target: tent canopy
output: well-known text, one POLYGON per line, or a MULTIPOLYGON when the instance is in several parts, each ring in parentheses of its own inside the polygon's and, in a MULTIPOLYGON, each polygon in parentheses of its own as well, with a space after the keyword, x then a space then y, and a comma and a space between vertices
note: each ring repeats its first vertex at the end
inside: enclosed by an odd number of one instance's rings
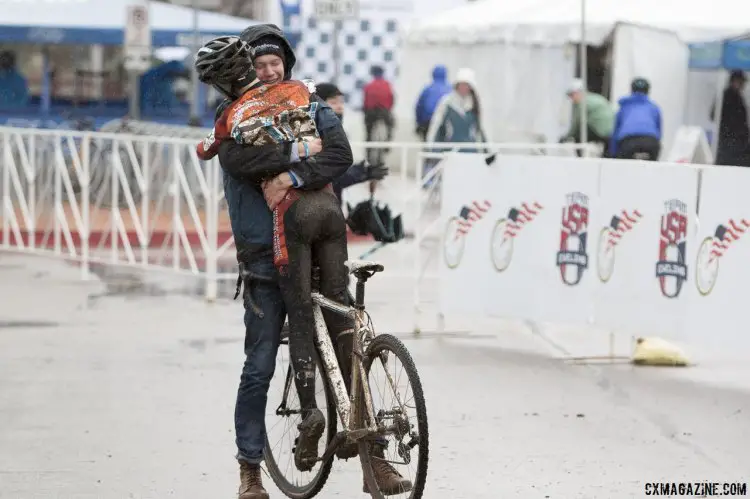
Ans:
MULTIPOLYGON (((72 0, 66 1, 28 0, 21 2, 4 2, 3 14, 0 18, 0 43, 70 44, 89 45, 93 44, 110 45, 123 45, 127 6, 132 3, 128 0, 72 0)), ((189 8, 165 3, 150 1, 150 19, 153 47, 192 45, 193 33, 193 11, 189 8)), ((217 13, 201 11, 199 15, 199 27, 202 40, 226 34, 237 34, 248 26, 258 22, 217 13)))
MULTIPOLYGON (((453 42, 475 43, 508 39, 517 41, 523 39, 533 42, 553 44, 580 41, 581 0, 528 0, 525 5, 519 2, 506 2, 502 0, 481 0, 442 13, 415 24, 408 34, 408 40, 412 43, 430 43, 453 42)), ((586 4, 586 38, 590 43, 599 44, 606 38, 619 21, 675 31, 684 41, 714 40, 742 33, 747 29, 746 19, 750 18, 750 2, 738 2, 734 0, 714 0, 709 3, 679 0, 590 0, 586 4)))

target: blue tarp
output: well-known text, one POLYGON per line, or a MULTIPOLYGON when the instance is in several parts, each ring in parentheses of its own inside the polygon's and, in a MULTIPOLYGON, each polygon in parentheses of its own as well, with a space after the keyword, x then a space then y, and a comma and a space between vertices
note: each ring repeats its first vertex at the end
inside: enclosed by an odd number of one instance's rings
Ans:
POLYGON ((723 41, 689 44, 690 54, 689 69, 702 70, 716 70, 721 69, 750 71, 750 40, 730 40, 723 41))
MULTIPOLYGON (((10 43, 104 45, 123 45, 127 9, 130 0, 77 0, 62 2, 40 2, 39 8, 30 13, 29 2, 4 2, 0 19, 0 43, 10 43)), ((189 8, 158 2, 150 2, 150 20, 153 47, 192 46, 193 32, 193 11, 189 8)), ((202 40, 207 40, 221 35, 237 34, 256 21, 215 13, 201 11, 199 15, 199 27, 202 40)))

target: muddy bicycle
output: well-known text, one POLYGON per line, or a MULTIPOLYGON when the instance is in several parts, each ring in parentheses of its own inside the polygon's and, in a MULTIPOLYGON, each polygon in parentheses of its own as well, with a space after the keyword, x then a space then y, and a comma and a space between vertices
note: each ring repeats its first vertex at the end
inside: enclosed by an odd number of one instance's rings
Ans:
POLYGON ((414 465, 415 473, 398 471, 413 484, 411 490, 398 494, 389 493, 389 497, 421 499, 425 487, 428 464, 429 438, 425 399, 415 364, 404 344, 396 337, 386 334, 376 335, 373 324, 364 306, 365 282, 385 268, 378 263, 357 260, 347 262, 350 274, 357 278, 353 305, 349 306, 328 299, 313 291, 315 329, 316 399, 326 418, 326 426, 318 453, 321 457, 310 471, 302 472, 294 465, 294 449, 297 425, 301 420, 301 408, 294 385, 294 373, 288 354, 288 339, 283 338, 277 363, 282 365, 275 378, 282 381, 280 399, 271 401, 279 384, 272 385, 266 418, 267 435, 264 454, 267 471, 279 489, 290 499, 306 499, 314 497, 321 491, 329 476, 337 450, 352 446, 357 448, 365 482, 372 498, 381 499, 385 497, 378 487, 373 469, 377 459, 367 451, 373 441, 385 439, 389 442, 383 460, 392 465, 414 465), (323 317, 322 308, 338 314, 356 318, 351 373, 351 394, 347 392, 336 354, 323 317), (385 372, 383 387, 371 382, 371 376, 381 370, 385 372), (280 439, 273 436, 279 427, 287 431, 280 439), (409 383, 405 390, 398 389, 397 384, 405 379, 409 383), (383 402, 385 390, 392 394, 389 402, 383 402), (394 367, 399 362, 404 372, 398 373, 394 367), (343 428, 337 432, 337 422, 343 428))

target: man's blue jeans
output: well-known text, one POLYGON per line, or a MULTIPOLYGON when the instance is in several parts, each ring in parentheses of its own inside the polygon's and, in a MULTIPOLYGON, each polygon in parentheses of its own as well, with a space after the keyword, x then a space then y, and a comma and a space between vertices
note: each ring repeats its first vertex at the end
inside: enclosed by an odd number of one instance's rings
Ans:
MULTIPOLYGON (((244 318, 245 328, 245 360, 242 371, 235 410, 236 443, 238 450, 237 459, 254 464, 260 463, 263 459, 266 431, 265 423, 268 389, 274 373, 281 332, 286 316, 286 309, 281 292, 276 282, 268 283, 255 281, 250 288, 254 302, 263 312, 263 319, 246 307, 244 318)), ((277 272, 271 255, 253 262, 246 267, 249 271, 262 277, 276 277, 277 272)), ((382 445, 387 445, 387 440, 383 438, 377 440, 382 445)))
MULTIPOLYGON (((237 459, 254 464, 262 462, 266 432, 265 421, 268 389, 274 372, 280 337, 286 314, 285 305, 277 283, 256 282, 252 284, 250 291, 254 301, 263 312, 262 318, 246 308, 244 317, 245 329, 245 338, 244 351, 246 356, 240 380, 235 411, 236 444, 238 449, 237 459)), ((269 256, 252 262, 247 267, 252 273, 267 277, 276 277, 277 272, 273 264, 272 256, 269 256)))

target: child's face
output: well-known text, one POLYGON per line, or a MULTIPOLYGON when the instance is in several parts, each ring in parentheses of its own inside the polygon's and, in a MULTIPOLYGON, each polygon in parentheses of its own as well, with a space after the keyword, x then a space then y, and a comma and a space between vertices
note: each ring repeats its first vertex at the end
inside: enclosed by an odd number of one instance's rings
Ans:
POLYGON ((258 79, 265 84, 273 84, 283 81, 284 75, 284 67, 282 58, 276 55, 268 54, 269 55, 258 56, 253 62, 258 79))
POLYGON ((337 115, 343 115, 344 111, 344 100, 343 96, 339 95, 339 96, 332 97, 326 100, 326 102, 337 115))

